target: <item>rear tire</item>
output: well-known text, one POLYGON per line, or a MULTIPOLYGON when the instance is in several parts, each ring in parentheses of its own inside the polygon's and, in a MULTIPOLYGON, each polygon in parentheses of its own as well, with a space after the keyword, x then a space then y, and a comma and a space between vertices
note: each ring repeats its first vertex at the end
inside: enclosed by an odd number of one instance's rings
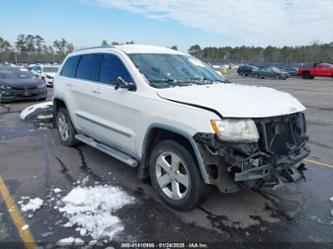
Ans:
POLYGON ((187 148, 175 141, 171 140, 164 140, 157 144, 151 153, 149 160, 149 167, 150 175, 153 187, 167 205, 175 209, 183 211, 190 210, 197 206, 202 200, 203 194, 206 190, 206 186, 202 179, 196 162, 191 152, 187 148))
POLYGON ((79 141, 75 139, 76 132, 70 119, 68 111, 64 108, 61 108, 57 111, 56 116, 56 125, 61 143, 67 146, 74 146, 80 143, 79 142, 79 141))
POLYGON ((304 72, 303 74, 302 72, 302 78, 305 79, 309 79, 310 78, 310 74, 308 72, 304 72))

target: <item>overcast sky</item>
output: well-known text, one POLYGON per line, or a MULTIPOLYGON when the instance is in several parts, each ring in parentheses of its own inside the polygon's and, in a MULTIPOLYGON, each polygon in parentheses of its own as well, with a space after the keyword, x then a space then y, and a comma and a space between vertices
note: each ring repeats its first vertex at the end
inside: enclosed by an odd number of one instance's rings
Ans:
POLYGON ((144 43, 168 46, 177 45, 184 50, 194 43, 198 43, 203 46, 228 46, 251 45, 265 46, 270 45, 299 45, 308 44, 314 41, 327 42, 333 42, 332 26, 333 22, 333 0, 236 0, 206 0, 202 1, 184 0, 43 0, 21 1, 17 0, 5 0, 0 3, 0 19, 1 25, 0 36, 13 42, 19 33, 26 33, 41 34, 48 42, 63 37, 72 42, 78 47, 97 45, 104 39, 111 41, 123 41, 132 40, 138 43, 144 43))

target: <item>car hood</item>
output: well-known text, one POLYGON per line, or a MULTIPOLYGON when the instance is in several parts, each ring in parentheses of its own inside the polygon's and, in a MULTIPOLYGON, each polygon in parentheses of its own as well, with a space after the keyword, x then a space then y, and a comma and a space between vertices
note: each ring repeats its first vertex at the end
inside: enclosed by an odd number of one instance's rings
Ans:
POLYGON ((184 87, 178 87, 162 89, 157 89, 157 94, 162 98, 173 101, 200 107, 214 110, 224 117, 243 118, 260 118, 277 116, 290 114, 303 111, 306 109, 296 98, 289 94, 271 88, 233 84, 215 84, 213 85, 195 85, 184 87))
POLYGON ((17 79, 0 79, 0 83, 4 83, 14 87, 17 86, 26 86, 37 85, 41 84, 41 80, 36 78, 19 78, 17 79))

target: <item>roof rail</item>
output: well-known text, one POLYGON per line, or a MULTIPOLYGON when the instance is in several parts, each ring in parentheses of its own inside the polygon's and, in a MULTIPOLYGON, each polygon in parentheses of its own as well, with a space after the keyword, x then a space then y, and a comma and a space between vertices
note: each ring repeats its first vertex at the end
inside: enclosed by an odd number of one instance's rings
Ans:
POLYGON ((114 48, 114 46, 106 45, 102 46, 96 46, 83 48, 75 50, 75 51, 79 51, 92 49, 105 48, 114 48))

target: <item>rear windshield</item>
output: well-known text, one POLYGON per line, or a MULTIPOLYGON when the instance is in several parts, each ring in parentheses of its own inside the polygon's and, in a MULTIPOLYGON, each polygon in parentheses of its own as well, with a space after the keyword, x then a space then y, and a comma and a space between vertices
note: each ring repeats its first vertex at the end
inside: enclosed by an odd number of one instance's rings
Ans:
POLYGON ((10 79, 27 78, 32 78, 35 76, 29 71, 24 69, 8 68, 0 68, 0 79, 10 79))

